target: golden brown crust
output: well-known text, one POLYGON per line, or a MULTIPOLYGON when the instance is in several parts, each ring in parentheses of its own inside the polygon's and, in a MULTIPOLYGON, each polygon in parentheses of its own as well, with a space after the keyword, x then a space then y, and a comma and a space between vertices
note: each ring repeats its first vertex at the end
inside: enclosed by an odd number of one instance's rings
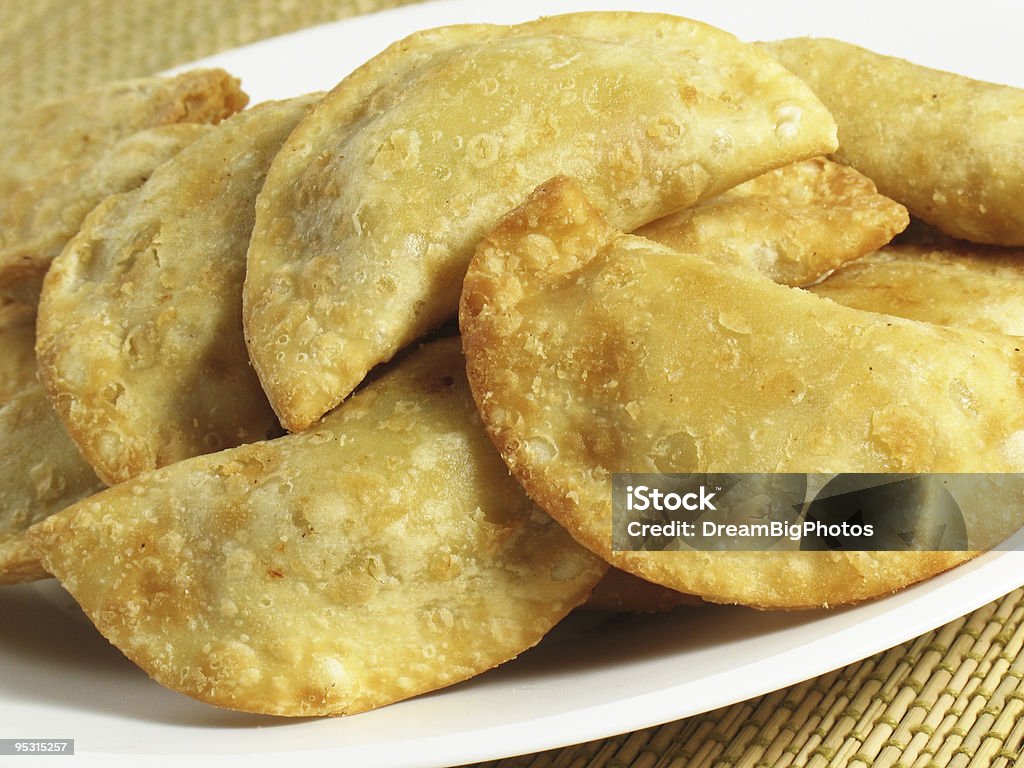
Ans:
MULTIPOLYGON (((624 570, 706 599, 765 607, 803 607, 842 604, 884 594, 945 569, 971 556, 961 552, 611 552, 611 476, 612 472, 1019 472, 1024 465, 1024 391, 1019 341, 1008 337, 950 329, 852 310, 748 272, 708 262, 617 231, 598 214, 573 182, 560 178, 541 187, 524 205, 504 218, 478 247, 465 282, 460 318, 471 386, 488 433, 527 492, 584 544, 624 570)), ((986 520, 972 522, 1010 533, 1021 525, 1020 503, 986 509, 986 520)))
POLYGON ((525 497, 484 435, 464 378, 464 361, 454 338, 418 349, 307 432, 180 462, 120 485, 32 529, 29 542, 106 637, 162 684, 208 702, 240 710, 292 716, 352 714, 457 682, 511 658, 535 643, 590 592, 607 568, 525 497))
POLYGON ((44 579, 50 577, 21 534, 13 537, 0 537, 0 585, 24 583, 44 579))
POLYGON ((25 298, 37 295, 44 272, 90 209, 108 194, 135 188, 155 167, 197 136, 196 132, 172 127, 181 124, 213 124, 245 107, 247 99, 237 80, 221 69, 195 70, 170 78, 155 77, 104 84, 71 98, 46 103, 19 115, 0 128, 0 292, 25 298))
POLYGON ((1024 210, 1020 192, 1024 187, 1024 90, 978 81, 875 53, 847 43, 828 39, 796 38, 761 45, 813 88, 835 117, 839 127, 840 146, 835 156, 873 179, 881 192, 905 205, 910 212, 951 235, 981 243, 1024 246, 1024 210))
POLYGON ((890 246, 847 265, 810 289, 814 293, 849 307, 948 326, 1024 337, 1024 251, 987 249, 961 242, 941 249, 924 246, 890 246))
POLYGON ((25 531, 32 525, 104 487, 78 453, 46 398, 41 385, 33 383, 0 407, 0 584, 20 582, 44 577, 46 573, 25 543, 25 531))
POLYGON ((770 171, 695 207, 678 212, 641 228, 634 233, 681 251, 700 254, 709 260, 749 268, 787 285, 810 285, 841 265, 882 247, 907 226, 909 220, 906 208, 878 193, 872 181, 852 168, 821 158, 813 158, 770 171))
POLYGON ((108 198, 89 215, 78 234, 52 264, 39 305, 38 344, 41 377, 61 417, 85 457, 103 480, 110 485, 181 459, 267 438, 278 430, 277 422, 248 360, 241 323, 241 294, 255 198, 271 160, 292 128, 320 95, 311 95, 287 101, 265 103, 228 120, 162 167, 138 190, 108 198))
POLYGON ((296 130, 274 163, 259 201, 245 289, 245 325, 253 363, 284 426, 302 429, 344 398, 372 367, 456 312, 460 282, 476 242, 500 216, 552 173, 572 172, 605 207, 616 224, 630 229, 722 191, 778 165, 830 151, 835 146, 832 119, 803 84, 776 63, 726 33, 687 19, 656 14, 587 13, 553 17, 512 27, 473 25, 430 30, 402 40, 346 78, 296 130))
POLYGON ((209 125, 175 124, 139 131, 118 142, 97 159, 87 158, 70 162, 47 177, 25 182, 9 196, 0 210, 0 292, 11 293, 17 291, 22 296, 38 296, 47 268, 78 230, 87 214, 107 196, 137 188, 162 164, 200 137, 215 129, 209 125))

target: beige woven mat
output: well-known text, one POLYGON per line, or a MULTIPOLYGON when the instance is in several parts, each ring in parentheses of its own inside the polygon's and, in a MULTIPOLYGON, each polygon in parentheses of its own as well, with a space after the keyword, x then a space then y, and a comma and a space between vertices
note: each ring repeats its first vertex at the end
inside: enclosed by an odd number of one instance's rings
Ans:
MULTIPOLYGON (((674 768, 716 766, 947 766, 970 768, 1024 764, 1024 591, 1018 591, 919 639, 822 677, 750 701, 660 727, 569 748, 485 764, 490 768, 674 768)), ((90 83, 147 74, 252 41, 334 19, 405 4, 410 0, 32 0, 0 0, 0 112, 12 113, 31 101, 74 91, 90 83)))
POLYGON ((1019 590, 939 629, 890 650, 834 672, 776 692, 709 713, 622 736, 550 752, 481 764, 480 768, 686 768, 778 766, 884 766, 977 768, 1021 764, 1024 739, 1024 590, 1019 590))
POLYGON ((0 113, 13 113, 31 101, 70 93, 92 83, 150 74, 240 45, 328 21, 407 4, 414 0, 0 0, 0 113))

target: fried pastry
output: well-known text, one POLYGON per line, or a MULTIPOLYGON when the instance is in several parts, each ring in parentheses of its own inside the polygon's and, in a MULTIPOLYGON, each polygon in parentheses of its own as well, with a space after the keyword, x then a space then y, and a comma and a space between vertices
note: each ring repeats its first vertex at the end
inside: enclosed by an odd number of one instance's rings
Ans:
POLYGON ((181 123, 216 123, 242 109, 249 98, 240 89, 238 80, 221 69, 197 69, 172 77, 152 77, 101 84, 72 97, 45 102, 0 124, 3 140, 0 144, 0 198, 5 198, 17 187, 26 182, 47 176, 84 157, 98 158, 114 144, 131 134, 151 127, 181 123))
MULTIPOLYGON (((948 328, 850 309, 743 269, 709 262, 618 231, 597 212, 574 182, 562 177, 541 187, 482 241, 468 270, 460 313, 470 384, 488 433, 527 492, 580 541, 614 565, 649 580, 710 600, 766 607, 807 607, 848 603, 884 594, 953 566, 970 556, 968 552, 670 552, 611 551, 611 475, 616 472, 886 472, 1020 472, 1024 467, 1024 356, 1018 338, 948 328)), ((1006 536, 1021 526, 1021 504, 982 506, 989 519, 971 522, 1006 536)))
POLYGON ((197 139, 214 130, 213 126, 198 124, 176 124, 139 131, 118 142, 94 162, 87 160, 70 163, 47 177, 27 182, 18 188, 0 209, 0 290, 24 303, 34 303, 41 289, 42 281, 49 266, 79 229, 86 215, 107 196, 137 188, 162 164, 197 139))
POLYGON ((700 254, 708 260, 749 268, 787 285, 799 286, 814 283, 837 267, 883 246, 910 223, 905 207, 878 193, 873 182, 852 168, 821 158, 814 158, 778 168, 738 186, 706 202, 671 215, 641 228, 634 233, 682 251, 700 254))
POLYGON ((190 71, 174 77, 143 78, 97 86, 77 96, 43 104, 16 117, 0 126, 0 292, 28 301, 37 295, 40 281, 50 263, 93 205, 110 193, 136 187, 143 177, 187 139, 190 131, 164 131, 133 139, 132 135, 155 127, 186 123, 215 123, 245 107, 247 99, 237 80, 221 69, 190 71))
POLYGON ((769 57, 715 28, 677 17, 634 13, 588 13, 551 17, 512 27, 466 25, 424 31, 397 43, 349 76, 300 124, 274 162, 259 200, 245 283, 244 317, 251 358, 274 408, 288 430, 302 429, 343 399, 373 366, 455 314, 462 278, 476 242, 502 214, 521 201, 535 185, 557 172, 573 173, 618 226, 630 230, 784 164, 829 152, 835 147, 834 123, 808 88, 769 57))
POLYGON ((985 250, 975 247, 969 251, 962 242, 956 250, 917 246, 890 246, 845 266, 820 283, 809 288, 814 293, 849 307, 948 326, 1024 337, 1024 252, 985 250))
POLYGON ((113 484, 180 459, 266 438, 280 428, 248 360, 241 323, 241 299, 247 246, 253 223, 255 198, 271 161, 290 131, 320 95, 312 95, 282 102, 268 102, 233 117, 161 168, 138 190, 106 199, 87 219, 82 229, 51 267, 40 302, 37 342, 41 377, 66 426, 87 460, 106 483, 113 484))
POLYGON ((25 531, 33 524, 102 489, 101 484, 68 437, 39 384, 32 384, 0 406, 0 585, 44 578, 47 574, 25 542, 25 531))
POLYGON ((984 82, 928 68, 832 39, 795 38, 762 45, 811 86, 836 118, 839 128, 839 148, 834 156, 870 177, 884 194, 905 205, 915 215, 953 236, 981 243, 1024 246, 1024 204, 1020 193, 1024 186, 1024 89, 984 82))
POLYGON ((415 351, 307 432, 187 460, 121 484, 44 522, 30 531, 30 544, 110 641, 162 684, 207 702, 246 711, 295 716, 352 714, 452 684, 495 666, 530 647, 588 594, 607 567, 525 497, 484 434, 466 383, 458 339, 445 339, 415 351))

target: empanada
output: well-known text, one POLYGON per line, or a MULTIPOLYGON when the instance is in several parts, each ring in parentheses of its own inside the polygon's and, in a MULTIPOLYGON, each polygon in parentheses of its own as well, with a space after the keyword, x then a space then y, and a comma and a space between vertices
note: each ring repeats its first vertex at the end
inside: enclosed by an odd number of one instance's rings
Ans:
MULTIPOLYGON (((718 265, 615 230, 597 213, 575 183, 562 177, 541 187, 481 242, 466 277, 460 315, 470 383, 488 432, 525 490, 580 541, 615 565, 650 580, 712 600, 768 607, 803 607, 849 603, 889 592, 954 565, 969 556, 964 552, 612 552, 611 473, 742 472, 1020 472, 1024 467, 1024 356, 1018 338, 948 328, 850 309, 744 269, 718 265)), ((987 537, 993 526, 1008 535, 1023 523, 1020 504, 985 507, 987 537)))
POLYGON ((137 188, 162 164, 197 139, 216 129, 212 126, 199 124, 175 124, 138 131, 118 142, 99 158, 69 163, 49 176, 24 183, 0 206, 0 291, 25 303, 34 303, 40 293, 42 281, 49 266, 79 229, 86 215, 107 196, 137 188))
POLYGON ((51 260, 91 207, 108 193, 136 185, 138 175, 155 166, 146 158, 167 147, 169 133, 161 134, 161 140, 130 142, 122 156, 115 147, 139 131, 182 123, 215 123, 245 107, 247 99, 237 80, 221 69, 189 71, 174 77, 155 77, 104 84, 90 89, 77 96, 44 103, 0 125, 0 291, 30 300, 51 260))
POLYGON ((809 84, 834 115, 839 127, 839 147, 834 156, 856 168, 876 182, 879 191, 905 205, 915 215, 951 235, 976 242, 1004 245, 1024 245, 1024 89, 984 82, 928 68, 832 39, 797 38, 763 44, 779 61, 809 84))
POLYGON ((18 583, 48 576, 25 542, 25 531, 33 524, 102 489, 102 484, 79 454, 50 405, 40 384, 32 384, 0 406, 0 584, 18 583))
POLYGON ((878 193, 872 181, 853 169, 818 157, 777 168, 699 205, 665 217, 637 230, 635 234, 660 242, 676 250, 697 253, 710 260, 753 269, 780 283, 797 286, 813 283, 837 267, 881 247, 910 222, 905 208, 878 193))
POLYGON ((245 711, 295 716, 352 714, 457 682, 499 664, 535 644, 567 611, 584 600, 607 566, 577 543, 524 495, 485 436, 466 384, 458 340, 449 338, 417 350, 309 431, 181 462, 121 484, 31 529, 30 543, 107 638, 163 685, 211 703, 245 711))
POLYGON ((968 250, 957 250, 905 245, 888 247, 845 266, 820 283, 808 289, 815 293, 849 307, 948 326, 1024 337, 1024 251, 968 250))
POLYGON ((726 190, 774 167, 831 151, 835 146, 834 123, 806 86, 769 57, 720 30, 679 17, 637 13, 587 13, 551 17, 512 27, 468 25, 424 31, 397 43, 346 78, 296 129, 275 161, 259 199, 245 286, 245 327, 253 364, 285 428, 302 429, 343 399, 375 365, 455 313, 462 278, 476 242, 505 211, 522 201, 533 187, 555 173, 573 173, 619 227, 631 229, 726 190))
POLYGON ((292 128, 320 95, 313 95, 282 102, 269 102, 232 117, 162 167, 139 190, 108 198, 88 217, 82 229, 52 265, 40 302, 37 345, 42 380, 75 442, 101 478, 110 485, 177 460, 269 437, 279 426, 249 363, 241 325, 241 300, 246 251, 254 217, 254 202, 271 160, 292 128))

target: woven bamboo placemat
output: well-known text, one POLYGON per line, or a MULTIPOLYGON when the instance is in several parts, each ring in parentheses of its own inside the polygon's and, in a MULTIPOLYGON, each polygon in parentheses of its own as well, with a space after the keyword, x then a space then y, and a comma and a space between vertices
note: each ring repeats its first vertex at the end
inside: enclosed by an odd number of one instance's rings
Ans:
POLYGON ((1024 590, 1018 590, 926 635, 831 673, 739 704, 661 726, 550 752, 480 764, 478 768, 713 768, 879 766, 978 768, 1008 768, 1021 761, 1024 738, 1024 590))
MULTIPOLYGON (((1024 765, 1024 590, 1019 590, 920 638, 821 677, 729 707, 646 730, 558 750, 482 764, 488 768, 690 768, 776 766, 883 766, 975 768, 1024 765)), ((11 114, 38 99, 68 94, 95 82, 149 74, 226 49, 323 22, 406 4, 411 0, 43 0, 0 0, 0 114, 11 114)))
POLYGON ((0 0, 0 112, 14 113, 32 101, 72 93, 88 85, 109 80, 149 75, 221 51, 273 36, 330 21, 408 4, 417 0, 28 0, 0 0))

